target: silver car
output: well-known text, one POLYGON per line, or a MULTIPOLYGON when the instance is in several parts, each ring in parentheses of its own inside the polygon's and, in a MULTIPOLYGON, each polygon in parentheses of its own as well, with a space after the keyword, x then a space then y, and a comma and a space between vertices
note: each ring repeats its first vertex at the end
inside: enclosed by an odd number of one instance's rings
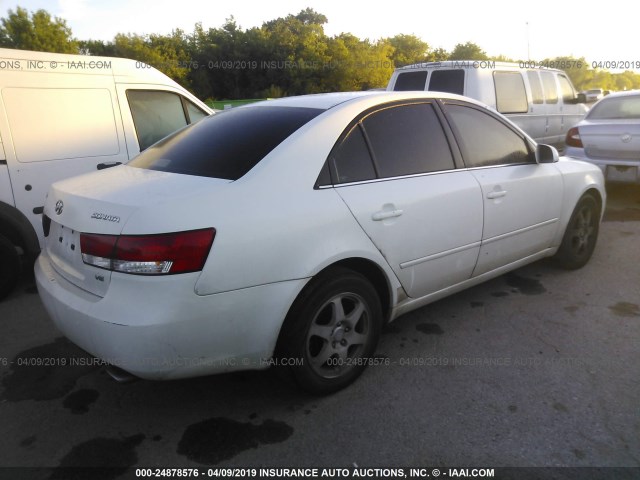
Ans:
POLYGON ((604 91, 600 88, 596 88, 598 89, 594 89, 586 90, 584 93, 586 101, 587 102, 591 103, 601 99, 604 97, 604 91))
POLYGON ((615 93, 605 97, 593 105, 586 117, 574 127, 569 130, 565 140, 566 146, 565 155, 593 163, 601 167, 607 181, 615 181, 635 183, 640 183, 639 169, 640 165, 640 91, 635 91, 615 93))

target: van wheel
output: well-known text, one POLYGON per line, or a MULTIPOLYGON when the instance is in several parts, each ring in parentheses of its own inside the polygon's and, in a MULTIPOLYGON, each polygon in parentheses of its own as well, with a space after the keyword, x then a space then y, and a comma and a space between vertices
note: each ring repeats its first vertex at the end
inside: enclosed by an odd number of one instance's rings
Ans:
POLYGON ((596 200, 590 195, 586 194, 580 200, 574 210, 565 231, 561 245, 554 258, 561 267, 567 269, 577 269, 582 267, 589 261, 595 248, 599 230, 600 216, 600 212, 596 200))
POLYGON ((294 303, 285 321, 279 342, 279 356, 289 367, 297 384, 303 389, 315 394, 328 394, 343 388, 353 382, 364 370, 378 343, 382 322, 382 312, 380 302, 375 289, 365 277, 353 271, 336 267, 323 273, 309 284, 294 303))
POLYGON ((13 290, 19 279, 21 271, 21 264, 20 257, 15 247, 10 240, 0 234, 0 300, 4 298, 13 290))

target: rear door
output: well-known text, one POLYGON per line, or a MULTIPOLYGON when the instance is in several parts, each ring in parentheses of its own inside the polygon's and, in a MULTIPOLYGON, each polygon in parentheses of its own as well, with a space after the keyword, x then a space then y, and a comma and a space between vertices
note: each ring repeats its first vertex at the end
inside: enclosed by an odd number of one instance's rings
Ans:
POLYGON ((561 110, 560 112, 562 116, 561 131, 562 137, 564 138, 568 130, 583 119, 587 110, 584 104, 575 103, 577 95, 569 79, 566 75, 557 72, 557 77, 560 88, 561 98, 561 110))
POLYGON ((529 111, 527 115, 527 123, 525 129, 520 125, 533 139, 542 143, 548 129, 547 112, 544 102, 544 97, 542 85, 538 71, 532 70, 526 70, 526 76, 531 98, 529 106, 529 111))
POLYGON ((432 102, 423 102, 388 106, 369 113, 362 118, 347 132, 332 152, 329 163, 336 190, 361 226, 389 263, 409 296, 420 297, 463 281, 470 277, 477 259, 482 231, 482 204, 480 188, 471 173, 455 169, 454 157, 435 107, 432 102))
POLYGON ((556 231, 561 208, 563 187, 561 175, 554 164, 537 164, 531 147, 522 135, 501 120, 480 108, 457 102, 448 102, 444 107, 461 149, 465 164, 481 187, 484 207, 484 225, 482 235, 482 244, 477 265, 472 275, 476 276, 527 257, 548 248, 556 231))
POLYGON ((563 116, 561 110, 562 106, 558 89, 555 72, 550 71, 542 71, 539 73, 541 80, 543 89, 545 110, 547 120, 544 137, 536 140, 541 143, 554 144, 562 142, 563 138, 562 132, 563 120, 563 116))

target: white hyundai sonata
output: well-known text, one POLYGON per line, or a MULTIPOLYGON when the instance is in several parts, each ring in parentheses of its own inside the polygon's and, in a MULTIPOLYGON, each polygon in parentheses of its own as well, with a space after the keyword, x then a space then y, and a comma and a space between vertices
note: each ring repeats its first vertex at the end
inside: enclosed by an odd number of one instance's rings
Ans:
POLYGON ((555 255, 559 263, 568 268, 582 267, 593 254, 605 201, 602 172, 594 165, 560 158, 552 147, 538 145, 505 118, 469 98, 433 92, 370 92, 312 95, 261 102, 214 115, 153 145, 129 164, 56 183, 49 192, 44 213, 46 245, 36 264, 37 285, 44 305, 60 331, 83 349, 128 373, 147 379, 170 379, 285 364, 301 387, 316 393, 332 392, 352 382, 371 361, 383 324, 411 310, 544 257, 555 255))

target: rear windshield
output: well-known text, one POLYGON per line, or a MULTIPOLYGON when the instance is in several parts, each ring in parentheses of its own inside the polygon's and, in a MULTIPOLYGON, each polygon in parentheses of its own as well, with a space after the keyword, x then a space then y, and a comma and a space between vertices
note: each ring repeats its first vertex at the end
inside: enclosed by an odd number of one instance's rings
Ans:
POLYGON ((237 108, 210 116, 165 138, 147 149, 127 165, 135 167, 174 173, 235 180, 243 176, 277 146, 299 128, 324 111, 319 109, 292 107, 264 107, 237 108))
POLYGON ((607 98, 594 105, 586 117, 589 119, 640 119, 640 95, 631 95, 633 96, 611 97, 607 98))

